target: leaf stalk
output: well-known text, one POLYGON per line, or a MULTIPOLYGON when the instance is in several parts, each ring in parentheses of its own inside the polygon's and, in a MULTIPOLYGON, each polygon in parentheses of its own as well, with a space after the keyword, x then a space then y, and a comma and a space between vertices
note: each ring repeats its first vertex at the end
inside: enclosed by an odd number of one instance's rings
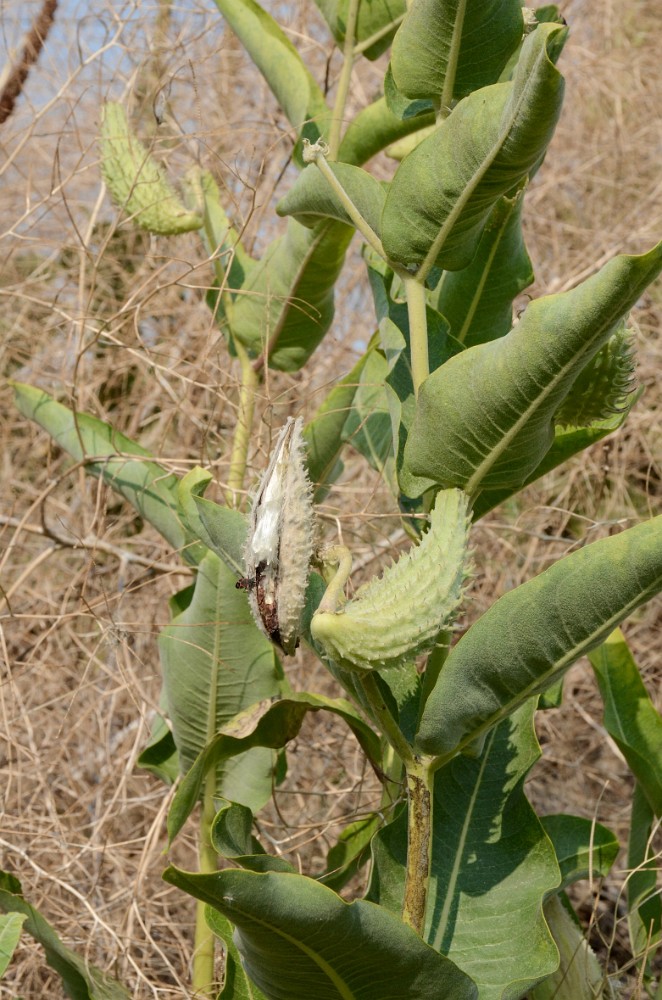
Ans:
POLYGON ((407 302, 410 334, 410 343, 412 378, 415 396, 417 397, 420 386, 430 373, 429 364, 428 338, 425 287, 422 281, 412 276, 404 278, 404 285, 407 302))
POLYGON ((357 23, 360 0, 349 0, 343 50, 343 64, 338 83, 329 133, 329 155, 332 160, 337 160, 340 143, 340 135, 349 89, 355 54, 354 49, 357 23))

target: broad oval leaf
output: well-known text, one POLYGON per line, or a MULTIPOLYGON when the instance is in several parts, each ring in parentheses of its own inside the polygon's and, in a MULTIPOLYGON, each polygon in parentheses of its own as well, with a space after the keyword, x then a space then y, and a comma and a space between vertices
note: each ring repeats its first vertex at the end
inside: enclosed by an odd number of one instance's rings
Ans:
POLYGON ((467 747, 533 695, 538 694, 559 678, 580 656, 597 647, 616 626, 641 605, 662 590, 662 515, 613 536, 589 545, 565 557, 535 578, 504 595, 473 625, 453 649, 425 706, 416 742, 425 753, 449 757, 467 747))
POLYGON ((524 192, 520 191, 514 198, 503 197, 495 205, 483 232, 475 257, 467 267, 460 271, 445 271, 430 297, 430 304, 449 321, 451 335, 464 346, 469 347, 501 338, 512 329, 513 301, 534 279, 531 262, 525 248, 521 225, 524 192))
MULTIPOLYGON (((307 227, 312 227, 324 219, 331 219, 353 226, 353 222, 342 203, 316 165, 312 164, 303 170, 288 193, 277 203, 276 210, 280 216, 291 216, 307 227)), ((379 235, 381 217, 386 196, 386 187, 361 167, 328 161, 328 166, 348 196, 375 233, 379 235)))
POLYGON ((522 9, 519 0, 414 0, 394 39, 391 57, 391 70, 398 89, 411 98, 443 97, 448 105, 453 98, 459 98, 497 81, 511 54, 519 45, 523 31, 522 9))
MULTIPOLYGON (((388 48, 406 10, 406 0, 370 0, 359 5, 354 35, 355 41, 355 51, 360 50, 369 60, 374 60, 388 48)), ((344 43, 349 4, 349 0, 314 0, 326 21, 339 47, 344 43)))
POLYGON ((541 817, 540 821, 545 832, 552 842, 561 871, 561 885, 553 891, 558 892, 577 881, 588 878, 599 879, 607 876, 620 850, 619 841, 611 831, 601 824, 582 817, 566 814, 554 814, 541 817))
POLYGON ((328 220, 311 231, 290 218, 285 235, 275 240, 249 274, 246 283, 233 304, 231 331, 253 354, 266 356, 270 368, 292 372, 302 367, 330 328, 334 313, 334 286, 344 262, 345 254, 353 235, 354 228, 328 220))
POLYGON ((559 117, 563 93, 563 80, 553 62, 565 38, 565 30, 556 25, 541 25, 525 42, 514 80, 480 89, 461 101, 439 128, 402 161, 391 182, 382 219, 382 242, 389 259, 425 279, 434 265, 447 269, 461 269, 469 264, 476 251, 485 224, 497 199, 517 188, 543 156, 559 117))
MULTIPOLYGON (((559 883, 559 870, 554 851, 523 791, 525 777, 540 755, 533 724, 534 700, 492 731, 479 758, 457 757, 438 772, 434 781, 433 844, 425 940, 463 968, 477 983, 480 1000, 500 1000, 524 996, 528 987, 555 969, 559 959, 543 918, 543 900, 559 883)), ((392 909, 399 909, 403 896, 407 846, 407 819, 405 813, 378 834, 374 844, 375 872, 369 896, 392 909)))
MULTIPOLYGON (((283 679, 273 645, 257 628, 252 617, 245 592, 236 588, 236 573, 211 551, 200 564, 191 603, 162 631, 159 640, 167 708, 179 754, 181 772, 187 772, 213 735, 241 711, 261 700, 279 695, 283 689, 283 679)), ((270 798, 272 787, 273 758, 269 749, 258 748, 233 760, 220 763, 216 769, 216 794, 257 810, 270 798)))
POLYGON ((312 142, 327 131, 330 112, 321 90, 296 49, 273 17, 254 0, 215 0, 217 7, 246 49, 251 59, 266 81, 291 125, 312 142))
POLYGON ((542 461, 554 441, 554 416, 579 374, 609 338, 617 325, 662 268, 662 243, 643 256, 617 256, 594 275, 571 291, 538 299, 529 306, 521 320, 505 338, 468 349, 431 374, 420 387, 417 411, 405 450, 404 464, 413 475, 428 477, 444 487, 457 486, 472 494, 483 489, 520 486, 542 461))
POLYGON ((253 872, 228 870, 208 875, 187 873, 170 866, 164 874, 165 880, 212 906, 236 926, 234 940, 246 971, 268 1000, 376 1000, 402 1000, 477 1000, 477 991, 470 978, 447 959, 433 950, 411 929, 386 910, 363 900, 347 903, 325 886, 298 874, 253 872))
POLYGON ((189 562, 196 563, 204 554, 204 550, 184 528, 177 514, 177 497, 178 477, 154 461, 149 451, 116 430, 109 424, 87 414, 73 411, 43 391, 27 384, 15 382, 13 386, 16 405, 22 414, 37 423, 50 434, 56 444, 76 460, 83 462, 87 473, 101 478, 117 493, 124 497, 189 562))

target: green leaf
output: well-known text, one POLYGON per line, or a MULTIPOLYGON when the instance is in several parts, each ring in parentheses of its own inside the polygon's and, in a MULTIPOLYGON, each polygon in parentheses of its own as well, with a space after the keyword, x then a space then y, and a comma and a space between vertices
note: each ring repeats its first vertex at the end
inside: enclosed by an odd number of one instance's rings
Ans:
MULTIPOLYGON (((204 747, 177 789, 168 817, 169 839, 173 840, 197 802, 206 773, 212 767, 220 768, 227 761, 254 748, 280 749, 297 736, 306 713, 326 710, 338 715, 349 725, 368 757, 377 762, 381 756, 379 740, 373 731, 369 728, 349 702, 306 693, 294 693, 276 702, 268 699, 259 704, 254 704, 229 722, 217 725, 217 734, 204 747)), ((239 794, 231 799, 251 807, 244 795, 239 794)))
POLYGON ((354 399, 368 355, 367 351, 345 377, 337 381, 304 429, 303 434, 306 448, 308 472, 312 483, 315 484, 315 502, 320 502, 342 470, 342 464, 339 457, 344 445, 342 432, 354 399))
POLYGON ((560 111, 564 83, 553 62, 564 37, 564 28, 544 24, 526 39, 513 83, 499 83, 475 92, 461 101, 439 128, 402 161, 392 180, 386 200, 382 222, 382 241, 389 258, 425 279, 434 265, 455 271, 468 265, 476 252, 484 226, 497 200, 517 188, 538 163, 551 139, 560 111))
POLYGON ((318 880, 338 893, 370 858, 370 845, 373 838, 383 823, 383 816, 378 813, 371 813, 350 824, 342 831, 337 841, 329 851, 327 857, 327 872, 318 880))
POLYGON ((659 855, 652 842, 656 818, 649 801, 640 784, 636 782, 633 796, 627 862, 629 872, 627 883, 628 925, 633 956, 640 962, 643 957, 647 964, 662 939, 662 894, 659 887, 659 855))
MULTIPOLYGON (((406 9, 405 0, 372 0, 359 5, 354 37, 366 57, 372 60, 378 58, 389 46, 406 9), (376 35, 380 37, 365 49, 362 45, 376 35)), ((339 47, 343 47, 349 4, 349 0, 315 0, 316 4, 326 21, 339 47)))
POLYGON ((374 349, 368 352, 351 408, 343 428, 342 435, 343 439, 364 456, 372 468, 380 473, 394 495, 398 492, 394 463, 392 427, 388 399, 385 389, 385 381, 388 374, 388 364, 381 351, 374 349))
POLYGON ((246 49, 252 61, 263 76, 291 125, 299 132, 300 137, 304 136, 314 143, 320 135, 327 132, 330 113, 322 92, 297 51, 275 20, 254 0, 215 0, 217 7, 246 49))
MULTIPOLYGON (((243 710, 261 700, 279 695, 283 688, 282 674, 272 645, 254 623, 245 592, 236 588, 236 574, 212 552, 200 564, 191 603, 162 631, 159 642, 168 712, 180 758, 180 771, 187 771, 205 747, 211 736, 243 710), (210 716, 210 698, 213 702, 210 716)), ((259 748, 230 761, 219 763, 216 770, 216 794, 258 810, 271 796, 273 761, 270 750, 259 748)))
POLYGON ((499 339, 512 329, 512 302, 534 279, 531 263, 524 245, 521 223, 524 192, 520 191, 514 198, 503 197, 495 205, 483 232, 475 257, 467 267, 460 271, 446 271, 430 297, 430 304, 448 320, 452 336, 466 347, 499 339))
POLYGON ((311 996, 326 1000, 371 1000, 405 996, 410 1000, 476 1000, 476 989, 467 976, 447 959, 431 950, 412 930, 387 911, 362 900, 348 904, 329 889, 315 881, 296 874, 238 871, 228 870, 209 875, 191 874, 171 867, 164 873, 164 879, 212 906, 236 925, 235 938, 245 970, 269 1000, 310 1000, 311 996))
POLYGON ((223 943, 225 952, 224 973, 224 984, 217 1000, 267 1000, 264 994, 250 981, 243 968, 240 954, 233 940, 234 928, 232 924, 215 909, 210 906, 205 906, 205 917, 207 924, 212 931, 223 943))
POLYGON ((154 774, 167 784, 172 785, 179 775, 179 757, 173 735, 165 719, 159 715, 155 719, 149 741, 140 754, 137 760, 138 766, 154 774))
POLYGON ((347 249, 353 235, 353 228, 334 222, 322 223, 311 231, 290 218, 285 234, 275 240, 249 274, 241 294, 234 303, 232 314, 232 333, 255 355, 267 354, 270 368, 292 372, 302 367, 328 331, 334 316, 334 286, 342 267, 347 249))
POLYGON ((190 563, 196 563, 202 556, 204 551, 185 530, 178 516, 176 496, 178 477, 153 461, 149 452, 104 422, 84 413, 74 412, 43 391, 29 385, 15 382, 13 388, 17 407, 24 416, 34 421, 49 433, 56 444, 76 460, 84 462, 86 472, 96 477, 100 477, 116 492, 128 500, 144 519, 151 523, 170 544, 190 563))
MULTIPOLYGON (((302 172, 286 195, 276 205, 277 214, 281 216, 291 216, 306 227, 312 228, 322 220, 329 219, 353 226, 353 222, 340 200, 316 165, 312 163, 302 172)), ((328 161, 328 167, 367 223, 379 236, 381 217, 386 196, 386 187, 362 168, 345 163, 328 161)))
POLYGON ((27 918, 27 914, 14 912, 0 914, 0 977, 3 976, 11 960, 14 951, 19 941, 23 924, 27 918))
POLYGON ((47 962, 60 976, 70 997, 74 1000, 130 1000, 131 994, 116 980, 82 958, 63 944, 53 928, 33 906, 27 902, 22 894, 20 882, 9 873, 0 870, 0 909, 5 913, 22 914, 24 919, 23 927, 44 949, 47 962))
POLYGON ((384 88, 385 98, 390 111, 398 118, 405 120, 434 112, 435 108, 433 101, 429 99, 417 100, 411 100, 398 89, 393 76, 391 65, 386 72, 384 80, 384 88))
MULTIPOLYGON (((543 918, 543 899, 559 882, 559 871, 553 849, 523 791, 524 779, 540 754, 533 727, 534 701, 492 731, 479 758, 457 757, 436 774, 434 786, 432 864, 424 940, 448 956, 476 981, 480 1000, 498 1000, 523 997, 528 987, 555 969, 559 959, 543 918)), ((404 811, 398 819, 376 836, 375 849, 376 876, 369 895, 392 909, 401 906, 406 858, 406 815, 404 811)))
POLYGON ((530 697, 537 694, 556 681, 579 657, 598 646, 621 621, 662 589, 662 515, 611 537, 595 542, 563 558, 540 575, 505 594, 467 631, 450 653, 438 681, 425 706, 416 743, 426 753, 449 757, 473 743, 530 697))
POLYGON ((560 965, 555 972, 532 990, 529 1000, 595 1000, 606 1000, 613 995, 609 987, 605 988, 605 975, 596 956, 585 939, 580 924, 573 912, 569 912, 561 898, 555 894, 545 902, 545 916, 558 948, 560 957, 560 965))
POLYGON ((433 112, 419 117, 402 120, 391 112, 383 96, 360 111, 350 123, 340 144, 339 159, 345 162, 360 165, 364 163, 394 142, 431 125, 435 125, 435 117, 433 112))
MULTIPOLYGON (((556 428, 553 444, 541 462, 526 479, 522 488, 537 480, 542 476, 567 461, 573 456, 590 447, 618 429, 624 422, 629 412, 630 406, 622 412, 586 428, 574 429, 556 428)), ((483 491, 478 494, 473 509, 475 521, 506 500, 519 490, 515 487, 500 489, 492 489, 483 491)), ((630 399, 634 403, 634 396, 630 399)))
MULTIPOLYGON (((589 655, 604 704, 604 725, 622 753, 656 816, 662 817, 662 717, 655 707, 645 687, 635 661, 620 629, 616 629, 598 649, 594 649, 589 655)), ((662 544, 658 538, 658 549, 662 544)))
POLYGON ((559 888, 563 889, 577 881, 590 877, 595 879, 604 878, 609 872, 618 854, 620 847, 619 841, 609 829, 598 823, 578 816, 563 814, 542 816, 540 820, 545 832, 552 842, 561 871, 562 880, 559 888))
POLYGON ((470 348, 430 375, 420 387, 417 412, 405 450, 405 464, 413 475, 428 477, 445 487, 458 486, 473 495, 480 489, 521 487, 542 461, 554 442, 554 416, 581 371, 593 358, 641 294, 662 269, 662 243, 644 256, 617 256, 593 276, 569 292, 547 296, 533 302, 510 333, 499 340, 470 348))
POLYGON ((513 51, 517 48, 523 34, 523 19, 519 0, 414 0, 394 40, 391 55, 391 69, 398 89, 411 98, 443 98, 449 106, 452 98, 460 98, 479 88, 495 83, 513 51))
POLYGON ((294 871, 292 865, 283 858, 267 855, 257 839, 252 835, 253 815, 250 809, 237 803, 228 803, 219 810, 214 819, 210 829, 210 837, 213 848, 221 857, 230 859, 243 868, 255 871, 294 871))

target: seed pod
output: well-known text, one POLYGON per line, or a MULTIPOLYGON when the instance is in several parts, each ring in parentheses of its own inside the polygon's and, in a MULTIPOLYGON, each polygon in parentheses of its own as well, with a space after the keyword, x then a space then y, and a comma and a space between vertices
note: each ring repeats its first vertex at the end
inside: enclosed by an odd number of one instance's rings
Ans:
POLYGON ((312 489, 306 471, 301 419, 289 418, 279 437, 269 465, 254 498, 245 555, 246 578, 237 584, 247 590, 254 618, 262 630, 288 654, 292 654, 297 646, 313 547, 313 520, 312 489))
POLYGON ((635 357, 631 331, 623 320, 616 331, 580 373, 554 419, 558 425, 573 427, 584 427, 628 409, 628 397, 635 389, 635 357))
POLYGON ((470 524, 467 496, 461 490, 440 491, 430 516, 430 526, 420 543, 358 592, 356 597, 335 613, 319 612, 312 618, 311 629, 312 637, 323 646, 331 659, 344 668, 358 670, 380 669, 402 665, 433 647, 441 631, 452 623, 463 594, 468 554, 468 535, 470 524))
POLYGON ((141 143, 130 130, 124 108, 116 102, 107 102, 103 108, 100 138, 101 167, 103 176, 114 201, 134 218, 138 225, 155 234, 172 235, 202 228, 203 220, 199 215, 187 209, 168 181, 164 172, 141 143))

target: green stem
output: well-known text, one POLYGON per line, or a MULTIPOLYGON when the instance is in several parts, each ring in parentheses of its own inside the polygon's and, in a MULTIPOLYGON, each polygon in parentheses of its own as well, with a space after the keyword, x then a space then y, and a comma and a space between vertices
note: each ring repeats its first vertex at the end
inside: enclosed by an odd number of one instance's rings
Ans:
POLYGON ((385 261, 387 258, 380 239, 361 214, 333 172, 331 167, 321 152, 318 152, 313 160, 331 188, 337 196, 353 223, 369 244, 385 261))
POLYGON ((318 613, 326 613, 335 614, 338 608, 344 601, 344 586, 350 576, 352 564, 352 557, 350 551, 345 546, 337 545, 324 550, 320 557, 323 563, 323 574, 327 584, 327 588, 317 609, 318 613), (328 579, 327 572, 327 567, 335 564, 337 568, 328 579))
POLYGON ((403 280, 407 301, 409 324, 412 378, 415 396, 418 396, 418 391, 421 384, 429 375, 429 363, 427 322, 425 288, 424 284, 415 277, 408 277, 403 280))
POLYGON ((450 648, 450 633, 445 630, 439 634, 437 644, 428 657, 423 678, 417 718, 419 723, 426 703, 430 694, 435 686, 444 664, 448 656, 450 648))
POLYGON ((445 117, 449 114, 453 96, 462 37, 463 25, 466 12, 467 0, 461 0, 457 7, 455 21, 447 63, 443 89, 440 100, 439 117, 445 117))
POLYGON ((241 367, 241 386, 239 398, 239 405, 235 427, 228 479, 228 504, 237 508, 239 496, 238 492, 242 489, 245 476, 249 443, 251 438, 254 414, 256 389, 259 383, 259 377, 253 366, 246 350, 235 337, 234 345, 241 367))
POLYGON ((408 797, 408 836, 407 861, 402 920, 422 936, 425 928, 426 905, 430 876, 432 838, 433 776, 427 759, 415 758, 414 764, 406 765, 408 797))
POLYGON ((404 736, 388 707, 381 693, 374 674, 370 672, 365 672, 358 675, 374 716, 386 740, 404 763, 407 770, 411 767, 416 767, 417 759, 414 754, 411 746, 404 736))
POLYGON ((354 45, 360 0, 349 0, 346 23, 343 53, 343 64, 338 84, 329 133, 329 155, 332 160, 337 159, 340 142, 340 134, 349 90, 354 59, 354 45))
MULTIPOLYGON (((215 938, 205 919, 205 902, 198 900, 196 908, 195 940, 193 960, 192 991, 195 996, 212 998, 217 992, 214 982, 215 938)), ((199 871, 205 875, 217 871, 217 857, 210 838, 211 827, 215 814, 214 796, 215 786, 215 770, 211 769, 206 778, 201 819, 199 846, 199 871)))

